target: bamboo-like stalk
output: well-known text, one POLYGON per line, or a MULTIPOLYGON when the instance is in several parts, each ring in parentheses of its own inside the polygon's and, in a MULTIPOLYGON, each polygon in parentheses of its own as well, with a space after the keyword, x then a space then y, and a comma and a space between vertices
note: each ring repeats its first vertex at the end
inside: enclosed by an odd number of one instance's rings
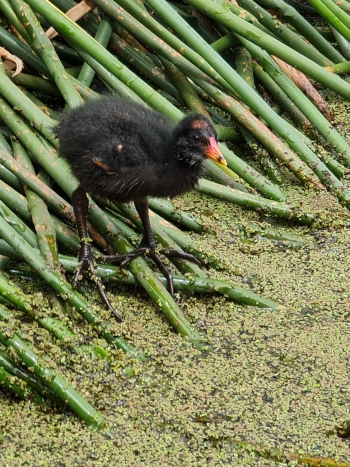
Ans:
POLYGON ((290 29, 277 19, 273 18, 271 14, 260 6, 253 0, 238 0, 237 3, 256 17, 260 23, 264 25, 268 30, 272 32, 284 43, 293 49, 321 66, 327 66, 333 63, 324 56, 315 48, 301 38, 300 36, 290 29))
MULTIPOLYGON (((54 224, 48 211, 47 206, 40 196, 39 196, 25 185, 24 188, 31 214, 37 237, 38 246, 43 257, 50 267, 57 270, 58 262, 58 250, 56 238, 56 233, 54 224)), ((31 172, 35 173, 29 156, 21 144, 17 142, 12 142, 13 146, 14 158, 22 164, 26 166, 31 172)), ((57 296, 55 291, 50 286, 49 293, 49 300, 53 308, 54 307, 62 313, 65 313, 65 307, 63 299, 57 296)))
POLYGON ((149 207, 155 211, 162 216, 188 229, 198 233, 201 233, 203 229, 202 229, 201 225, 196 222, 194 218, 183 211, 178 212, 172 203, 166 200, 162 199, 157 199, 149 198, 148 201, 149 207))
MULTIPOLYGON (((17 286, 13 284, 10 284, 0 273, 0 293, 6 300, 14 306, 27 314, 37 321, 40 325, 60 340, 64 341, 64 345, 69 347, 77 353, 81 353, 82 351, 89 352, 93 354, 97 354, 105 358, 107 354, 101 346, 94 345, 86 346, 83 349, 79 344, 78 340, 74 333, 70 331, 57 319, 52 318, 48 316, 42 316, 44 310, 42 309, 40 314, 36 313, 31 305, 27 300, 27 298, 17 286)), ((135 349, 130 346, 132 350, 132 354, 141 359, 144 360, 142 354, 138 355, 135 349)), ((17 258, 14 250, 12 250, 14 254, 12 254, 10 250, 7 250, 11 256, 15 259, 17 258)), ((62 307, 62 303, 57 303, 58 307, 62 307)), ((56 306, 55 310, 60 309, 56 306)), ((3 244, 0 247, 1 248, 3 244)))
POLYGON ((11 259, 10 257, 3 255, 0 254, 0 270, 5 271, 8 266, 9 263, 11 259))
POLYGON ((254 78, 251 55, 248 50, 243 47, 235 47, 235 62, 236 70, 238 74, 251 88, 255 89, 254 82, 254 78))
MULTIPOLYGON (((44 259, 53 267, 57 264, 58 258, 58 253, 57 249, 55 228, 45 202, 38 195, 25 186, 25 191, 32 217, 33 222, 36 230, 38 246, 44 259)), ((30 159, 28 155, 21 144, 13 141, 14 158, 23 165, 26 165, 31 172, 35 173, 30 159)))
MULTIPOLYGON (((91 37, 77 25, 50 4, 39 0, 29 0, 27 3, 33 8, 41 13, 53 26, 60 34, 72 41, 74 39, 75 45, 80 47, 115 76, 123 82, 127 82, 131 90, 137 94, 141 94, 146 101, 153 107, 160 111, 170 109, 166 100, 151 88, 133 73, 124 66, 116 57, 112 55, 100 44, 91 37)), ((173 120, 177 118, 181 118, 181 112, 173 108, 170 117, 173 120)))
POLYGON ((82 104, 83 100, 70 81, 70 79, 65 72, 65 70, 56 52, 50 41, 45 34, 41 26, 28 4, 21 0, 10 0, 13 7, 17 15, 22 22, 29 34, 32 46, 48 68, 55 83, 60 90, 63 97, 71 108, 82 104))
MULTIPOLYGON (((28 170, 24 168, 21 164, 10 156, 4 149, 0 148, 0 162, 12 171, 17 174, 18 178, 36 193, 46 200, 52 209, 63 217, 69 222, 74 222, 74 216, 72 207, 64 199, 42 182, 38 178, 38 177, 28 170)), ((65 187, 69 190, 69 182, 65 187)))
MULTIPOLYGON (((70 195, 77 186, 77 181, 70 172, 68 164, 63 158, 59 158, 57 151, 52 147, 45 145, 38 139, 29 126, 24 123, 19 117, 15 118, 15 114, 5 100, 0 97, 0 117, 19 140, 38 161, 41 165, 66 192, 70 195)), ((5 157, 9 164, 9 170, 12 170, 10 162, 16 166, 16 161, 7 158, 6 152, 2 150, 1 156, 5 165, 5 157)), ((60 203, 67 204, 61 197, 58 197, 60 203)), ((29 177, 32 175, 29 172, 29 177)), ((54 196, 54 192, 51 194, 54 196)))
POLYGON ((44 401, 40 395, 36 393, 22 381, 20 381, 5 370, 1 365, 1 360, 0 363, 0 387, 2 386, 6 390, 15 394, 18 398, 23 399, 32 399, 33 402, 37 404, 42 404, 44 401))
POLYGON ((331 0, 322 0, 318 1, 312 0, 308 0, 308 3, 315 8, 322 17, 347 40, 350 41, 350 18, 348 14, 338 7, 338 5, 331 0))
POLYGON ((250 132, 258 140, 273 154, 282 162, 304 183, 320 187, 319 181, 310 169, 280 140, 264 125, 243 105, 219 89, 203 80, 197 82, 209 95, 215 99, 218 105, 231 115, 236 121, 250 132))
POLYGON ((18 86, 21 92, 30 99, 31 103, 32 102, 46 115, 53 120, 56 121, 58 120, 58 116, 57 112, 50 108, 43 102, 37 97, 35 96, 25 88, 20 86, 18 86))
POLYGON ((187 75, 188 69, 197 70, 192 64, 194 64, 207 75, 216 81, 221 85, 225 86, 225 80, 208 65, 202 57, 157 22, 153 17, 133 3, 125 3, 125 6, 132 10, 133 17, 127 11, 116 4, 106 0, 97 0, 99 7, 120 25, 126 29, 134 36, 143 43, 147 45, 158 54, 177 66, 187 75))
POLYGON ((0 41, 3 46, 13 54, 22 59, 24 63, 40 73, 40 74, 49 78, 50 76, 48 70, 44 64, 41 60, 32 49, 30 46, 11 34, 4 28, 0 28, 0 41))
POLYGON ((350 13, 350 4, 347 0, 343 0, 337 1, 339 0, 333 0, 333 3, 337 4, 339 8, 340 8, 345 12, 348 14, 350 13))
POLYGON ((59 96, 61 95, 56 85, 46 79, 35 76, 30 75, 23 73, 14 77, 10 77, 11 81, 19 87, 20 87, 23 93, 23 88, 33 91, 38 91, 43 93, 47 93, 55 96, 59 96))
POLYGON ((162 89, 167 92, 176 99, 178 103, 184 106, 186 105, 181 95, 169 78, 159 66, 155 65, 153 61, 142 52, 133 48, 121 38, 113 34, 113 38, 110 43, 110 49, 123 59, 125 63, 129 64, 135 68, 146 76, 162 89))
MULTIPOLYGON (((66 14, 72 21, 76 22, 81 18, 90 12, 94 7, 92 0, 85 0, 76 5, 68 10, 66 14)), ((46 32, 47 38, 48 36, 51 40, 57 36, 59 34, 51 27, 49 27, 46 32)))
MULTIPOLYGON (((248 192, 247 184, 243 185, 240 179, 237 174, 227 167, 223 169, 214 162, 212 163, 205 163, 205 176, 210 179, 214 180, 216 182, 225 186, 229 186, 236 189, 248 192)), ((249 191, 255 191, 251 187, 249 191)))
POLYGON ((307 467, 350 467, 350 462, 340 460, 327 457, 314 456, 306 453, 295 452, 291 452, 274 448, 271 449, 253 442, 247 441, 243 441, 239 439, 232 439, 227 444, 244 449, 250 453, 254 452, 259 456, 266 459, 275 461, 279 463, 295 463, 307 467))
MULTIPOLYGON (((58 397, 65 403, 83 420, 88 424, 101 428, 105 425, 105 420, 77 391, 73 389, 63 377, 55 371, 49 368, 46 362, 40 357, 19 337, 15 334, 11 335, 7 332, 0 330, 0 341, 5 347, 10 348, 15 353, 17 358, 28 368, 31 368, 33 372, 40 380, 47 387, 58 397)), ((0 305, 0 319, 5 323, 9 319, 9 315, 4 308, 0 305)))
POLYGON ((204 104, 199 98, 197 94, 189 82, 187 78, 184 73, 180 70, 173 64, 163 57, 161 60, 164 66, 164 67, 182 98, 185 103, 190 110, 197 113, 200 113, 210 119, 210 117, 204 104))
MULTIPOLYGON (((22 219, 31 224, 32 222, 29 206, 27 199, 11 187, 1 180, 0 181, 0 200, 9 207, 22 219)), ((77 233, 71 228, 55 216, 50 213, 52 221, 55 227, 56 236, 59 242, 66 248, 74 252, 78 251, 80 242, 77 233)), ((25 181, 26 177, 24 174, 23 178, 25 181)), ((40 193, 40 189, 36 190, 40 193)), ((39 181, 40 179, 40 173, 39 175, 39 181)))
MULTIPOLYGON (((332 29, 332 33, 338 44, 343 56, 344 56, 346 60, 350 60, 350 42, 345 39, 340 33, 333 28, 332 29)), ((338 63, 338 62, 339 61, 335 62, 338 63)), ((341 63, 340 60, 339 63, 341 63)))
POLYGON ((319 33, 316 28, 311 25, 294 7, 287 2, 282 0, 254 0, 259 4, 267 9, 275 11, 281 16, 290 24, 318 50, 330 60, 334 63, 342 62, 344 59, 337 49, 319 33))
POLYGON ((237 204, 245 208, 249 208, 258 209, 265 213, 273 214, 283 219, 288 219, 302 224, 309 225, 314 221, 314 214, 302 212, 299 208, 294 208, 283 203, 280 203, 262 198, 249 194, 240 192, 231 188, 222 186, 206 180, 200 180, 198 187, 195 188, 195 190, 204 194, 207 194, 216 198, 237 204))
MULTIPOLYGON (((350 198, 348 194, 344 191, 341 183, 333 175, 321 161, 319 161, 302 140, 296 131, 293 131, 290 126, 286 126, 284 120, 277 116, 271 108, 258 96, 252 93, 249 85, 235 75, 230 67, 222 61, 221 57, 210 49, 210 46, 204 43, 193 31, 189 31, 185 26, 182 19, 176 16, 171 8, 166 5, 163 0, 151 0, 151 5, 157 10, 161 11, 161 14, 167 21, 179 34, 184 36, 186 40, 191 42, 196 50, 206 57, 206 59, 217 71, 221 70, 221 74, 232 87, 238 90, 237 86, 238 84, 242 92, 242 96, 252 109, 256 109, 265 120, 277 131, 279 135, 285 139, 292 148, 306 159, 316 162, 317 174, 323 182, 329 187, 334 186, 338 194, 339 199, 344 203, 348 203, 350 198), (249 88, 249 92, 245 92, 247 87, 249 88), (260 105, 260 100, 264 103, 260 105)), ((196 0, 192 0, 188 3, 197 8, 205 14, 213 10, 217 13, 226 13, 224 18, 231 18, 236 26, 235 19, 231 17, 225 9, 221 9, 217 10, 216 6, 211 2, 211 9, 204 8, 202 2, 199 1, 200 6, 196 0), (192 1, 196 4, 191 3, 192 1)), ((220 20, 224 17, 220 15, 220 20)), ((304 56, 303 60, 308 60, 304 56)))
POLYGON ((22 24, 17 17, 15 13, 8 2, 3 0, 0 4, 0 11, 9 24, 13 25, 17 32, 23 39, 27 41, 29 40, 29 36, 26 30, 23 26, 22 24))
POLYGON ((253 68, 254 72, 259 80, 270 93, 279 103, 284 109, 298 125, 305 131, 307 131, 311 124, 294 103, 280 87, 264 70, 260 64, 253 60, 253 68))
POLYGON ((337 64, 330 66, 327 67, 327 70, 331 72, 336 74, 349 73, 350 71, 350 61, 346 61, 348 62, 345 62, 337 64))
POLYGON ((91 324, 98 333, 102 335, 108 343, 115 345, 127 352, 133 354, 134 350, 124 340, 114 336, 110 331, 110 325, 101 321, 91 309, 85 299, 66 282, 62 278, 57 272, 50 270, 49 266, 42 258, 38 250, 32 247, 8 224, 0 217, 0 237, 4 239, 22 258, 25 261, 61 296, 71 304, 82 316, 87 321, 91 324))
MULTIPOLYGON (((24 193, 24 191, 21 183, 15 175, 5 167, 4 166, 0 164, 0 179, 7 183, 11 188, 16 190, 20 193, 24 193)), ((11 154, 12 152, 11 146, 9 145, 4 136, 0 133, 0 149, 4 150, 6 152, 11 154)))
POLYGON ((215 41, 215 42, 211 43, 211 46, 216 52, 221 53, 230 48, 233 48, 240 45, 238 40, 237 39, 234 34, 230 33, 229 33, 215 41))
POLYGON ((11 375, 25 382, 31 388, 42 396, 51 400, 57 404, 61 404, 62 402, 53 392, 45 387, 40 380, 32 373, 17 365, 5 352, 0 349, 0 366, 11 375))
MULTIPOLYGON (((279 307, 277 303, 264 298, 250 291, 229 282, 213 279, 206 277, 194 277, 190 279, 186 277, 177 275, 173 275, 174 287, 176 291, 183 291, 193 293, 219 293, 235 301, 248 305, 275 309, 279 307)), ((137 285, 138 281, 131 272, 123 271, 122 275, 120 269, 109 265, 97 264, 96 271, 100 278, 107 281, 115 281, 119 283, 131 285, 137 285)), ((59 260, 65 270, 71 272, 75 270, 77 264, 77 260, 68 256, 60 255, 59 260)), ((164 284, 166 284, 166 280, 161 274, 157 274, 158 279, 164 284)))
POLYGON ((342 137, 331 125, 328 121, 293 82, 290 78, 283 73, 279 67, 267 53, 245 40, 243 40, 244 44, 249 48, 252 54, 260 60, 263 68, 288 96, 305 116, 316 128, 325 139, 329 141, 331 145, 335 148, 344 161, 350 166, 350 148, 347 142, 342 137))
MULTIPOLYGON (((54 40, 51 40, 52 44, 54 47, 56 52, 62 61, 72 66, 82 67, 83 65, 83 61, 76 52, 67 45, 61 43, 54 40)), ((47 32, 46 30, 46 34, 47 36, 47 32)))
MULTIPOLYGON (((240 134, 232 127, 224 125, 220 125, 216 124, 214 127, 217 133, 218 137, 218 139, 223 141, 238 142, 241 138, 240 134)), ((216 119, 212 112, 211 116, 213 120, 214 119, 216 119)))
MULTIPOLYGON (((29 4, 38 11, 64 36, 71 40, 74 36, 75 43, 90 54, 93 58, 97 60, 115 76, 127 83, 134 92, 141 95, 144 100, 150 105, 166 115, 169 119, 177 121, 182 117, 182 113, 173 106, 123 66, 115 57, 110 54, 99 44, 91 38, 75 24, 47 3, 44 3, 39 0, 28 0, 29 4)), ((267 180, 238 158, 233 155, 228 149, 220 146, 220 148, 229 164, 231 163, 236 167, 232 167, 238 174, 246 177, 248 182, 255 184, 265 195, 269 195, 274 199, 283 199, 285 198, 281 191, 267 180)), ((117 19, 119 10, 116 6, 115 13, 117 19)), ((104 11, 110 16, 109 11, 104 11)))
POLYGON ((107 86, 112 94, 116 94, 122 97, 139 102, 144 104, 141 98, 126 85, 116 77, 110 74, 108 70, 104 67, 96 60, 89 55, 88 53, 68 39, 66 39, 83 59, 84 59, 85 63, 89 65, 99 77, 103 83, 107 86))
POLYGON ((30 310, 31 306, 26 297, 19 288, 9 282, 7 278, 0 272, 0 295, 2 296, 10 303, 14 306, 22 311, 30 310))
POLYGON ((38 248, 38 242, 37 237, 35 234, 10 208, 1 201, 0 202, 0 216, 13 227, 14 230, 20 235, 22 235, 23 239, 27 242, 34 248, 38 248))
MULTIPOLYGON (((22 258, 21 257, 18 253, 16 253, 14 249, 9 246, 4 240, 0 239, 0 252, 1 256, 4 256, 14 260, 21 261, 22 258)), ((9 303, 9 301, 6 302, 9 303)))
MULTIPOLYGON (((340 95, 347 99, 350 95, 350 85, 339 79, 335 79, 326 71, 320 66, 316 64, 306 57, 302 55, 275 39, 267 35, 254 26, 247 23, 242 19, 236 16, 225 8, 218 5, 211 0, 188 0, 188 3, 206 15, 219 22, 230 30, 242 36, 263 48, 268 52, 275 55, 301 71, 311 78, 340 95)), ((207 57, 208 62, 213 66, 214 62, 209 57, 209 56, 203 48, 202 55, 207 57)), ((193 43, 198 52, 202 48, 203 43, 193 43)), ((161 0, 150 0, 154 8, 155 1, 161 0)), ((319 0, 311 0, 316 2, 319 0)), ((218 66, 214 66, 218 70, 218 66)))
POLYGON ((268 239, 274 242, 282 243, 288 247, 292 247, 297 248, 308 246, 314 243, 314 239, 308 239, 303 236, 294 234, 289 232, 282 231, 278 229, 267 227, 263 227, 259 226, 259 224, 251 222, 245 222, 239 229, 244 232, 244 237, 247 238, 258 236, 268 239))
MULTIPOLYGON (((250 148, 254 158, 258 161, 263 171, 273 183, 281 185, 283 182, 283 177, 276 165, 264 147, 262 147, 261 143, 257 141, 255 137, 240 124, 239 127, 242 135, 249 149, 250 148)), ((234 52, 235 54, 235 65, 238 75, 253 89, 255 89, 254 75, 251 56, 248 50, 241 46, 235 48, 234 52)), ((255 122, 259 125, 258 121, 255 122)))

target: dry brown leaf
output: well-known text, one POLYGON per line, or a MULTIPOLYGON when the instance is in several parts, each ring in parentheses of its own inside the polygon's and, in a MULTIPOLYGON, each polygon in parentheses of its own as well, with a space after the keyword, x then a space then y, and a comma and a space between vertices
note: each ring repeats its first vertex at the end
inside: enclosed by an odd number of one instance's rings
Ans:
MULTIPOLYGON (((74 7, 67 11, 65 15, 71 19, 72 21, 76 22, 95 7, 95 5, 92 0, 83 0, 78 4, 74 6, 74 7)), ((47 37, 51 40, 58 35, 57 31, 52 27, 50 27, 46 32, 47 37)))
POLYGON ((325 117, 329 121, 331 120, 331 116, 329 108, 326 103, 314 87, 310 82, 308 78, 301 72, 277 57, 271 55, 274 61, 278 64, 281 69, 298 87, 319 110, 325 117))
POLYGON ((1 58, 5 59, 4 64, 6 72, 15 69, 15 71, 12 76, 16 76, 19 75, 22 71, 24 67, 23 61, 19 58, 17 56, 13 55, 6 50, 5 48, 1 47, 0 48, 0 54, 1 58))

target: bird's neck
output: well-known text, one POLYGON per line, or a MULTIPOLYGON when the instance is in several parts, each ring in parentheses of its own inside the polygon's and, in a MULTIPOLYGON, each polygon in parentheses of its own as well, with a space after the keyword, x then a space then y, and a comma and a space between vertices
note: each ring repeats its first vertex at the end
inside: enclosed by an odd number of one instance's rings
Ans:
POLYGON ((169 197, 177 196, 190 190, 197 184, 199 179, 204 175, 204 162, 203 157, 198 158, 194 158, 192 153, 187 154, 183 151, 179 152, 174 148, 169 148, 167 161, 161 169, 159 175, 167 187, 172 189, 173 193, 169 197))

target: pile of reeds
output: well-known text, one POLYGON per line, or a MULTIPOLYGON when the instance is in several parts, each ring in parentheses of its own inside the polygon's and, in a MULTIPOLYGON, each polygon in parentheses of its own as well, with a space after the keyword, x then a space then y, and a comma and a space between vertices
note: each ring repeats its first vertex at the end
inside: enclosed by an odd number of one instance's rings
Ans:
MULTIPOLYGON (((308 0, 330 25, 322 30, 314 28, 291 4, 280 0, 242 0, 234 1, 192 0, 176 3, 159 0, 148 0, 146 4, 133 0, 85 0, 78 5, 72 0, 1 0, 0 5, 0 84, 0 316, 0 346, 11 348, 13 359, 0 348, 0 381, 21 397, 48 397, 55 401, 63 400, 86 422, 100 426, 104 419, 85 401, 21 339, 19 330, 13 325, 10 311, 13 307, 30 315, 55 336, 75 348, 75 335, 47 310, 38 312, 36 304, 10 281, 6 269, 11 258, 26 263, 51 286, 47 304, 64 314, 67 302, 109 343, 141 359, 143 355, 132 348, 127 341, 111 332, 111 324, 102 321, 83 296, 70 286, 61 270, 72 272, 76 266, 75 256, 79 246, 70 197, 77 184, 65 162, 58 154, 58 142, 51 129, 57 121, 57 113, 46 103, 59 98, 68 109, 107 93, 118 95, 149 105, 175 122, 182 118, 184 109, 204 113, 214 122, 228 168, 208 161, 206 178, 200 181, 197 191, 240 206, 304 224, 312 224, 315 215, 287 203, 282 187, 287 170, 308 188, 329 190, 345 207, 350 208, 350 195, 341 182, 350 165, 350 147, 330 123, 331 117, 327 106, 308 79, 334 91, 342 98, 350 98, 350 84, 338 74, 349 71, 349 16, 344 2, 339 6, 332 0, 308 0), (245 144, 255 155, 254 168, 227 148, 245 144)), ((95 252, 102 252, 111 247, 120 254, 129 251, 139 242, 140 223, 134 208, 110 203, 105 200, 93 200, 89 214, 89 231, 95 252)), ((96 269, 101 278, 142 286, 176 330, 200 347, 205 344, 166 289, 164 279, 140 257, 130 263, 128 272, 102 264, 96 269)), ((186 231, 202 232, 201 224, 187 213, 178 211, 169 201, 150 199, 152 227, 158 241, 162 246, 188 251, 205 263, 219 268, 216 259, 196 249, 186 231)), ((193 263, 173 260, 180 274, 174 277, 175 290, 219 293, 248 305, 277 308, 278 304, 232 284, 212 279, 193 263), (191 280, 183 274, 191 273, 191 280)), ((302 239, 290 235, 285 238, 292 245, 299 245, 302 239)), ((102 354, 103 349, 89 349, 102 354)))

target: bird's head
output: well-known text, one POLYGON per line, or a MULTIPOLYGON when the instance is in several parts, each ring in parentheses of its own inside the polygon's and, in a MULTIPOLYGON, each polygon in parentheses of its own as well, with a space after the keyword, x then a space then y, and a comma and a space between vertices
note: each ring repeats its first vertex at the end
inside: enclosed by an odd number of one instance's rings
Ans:
POLYGON ((202 165, 205 158, 227 165, 226 161, 222 155, 218 147, 216 132, 211 123, 207 118, 199 114, 190 115, 181 120, 175 129, 175 154, 178 160, 180 160, 191 166, 202 165))

